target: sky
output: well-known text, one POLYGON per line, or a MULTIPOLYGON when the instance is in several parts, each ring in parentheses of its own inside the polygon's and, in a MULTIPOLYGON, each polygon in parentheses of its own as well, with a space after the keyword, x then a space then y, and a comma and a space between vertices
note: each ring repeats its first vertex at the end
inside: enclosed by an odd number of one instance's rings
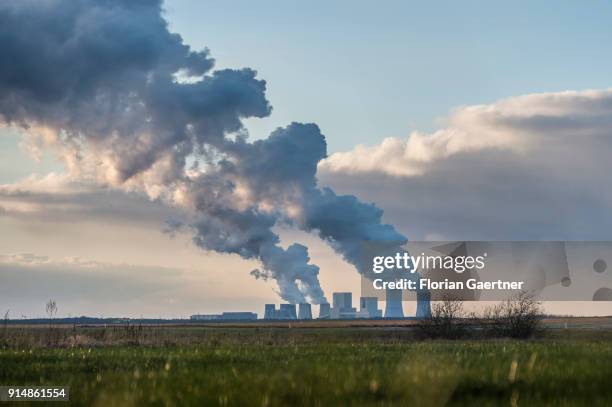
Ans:
MULTIPOLYGON (((216 69, 252 67, 266 83, 265 95, 273 110, 242 120, 252 139, 264 139, 275 129, 293 122, 316 123, 326 138, 328 158, 318 163, 317 180, 340 194, 351 194, 384 210, 384 221, 412 240, 611 240, 612 186, 609 181, 612 125, 611 57, 610 52, 612 6, 604 2, 579 3, 515 2, 495 5, 490 2, 388 2, 342 1, 309 3, 272 1, 256 5, 247 1, 222 2, 171 0, 164 5, 170 31, 178 33, 193 50, 209 49, 216 69)), ((36 147, 35 127, 12 126, 0 126, 0 309, 10 309, 13 317, 42 315, 47 297, 57 298, 60 315, 145 316, 182 317, 195 313, 252 310, 262 314, 264 302, 280 302, 274 280, 256 280, 248 273, 259 265, 257 260, 198 248, 184 231, 165 233, 168 218, 181 215, 173 206, 152 197, 152 186, 97 184, 71 173, 63 150, 36 147)), ((309 247, 311 260, 320 267, 319 281, 329 299, 332 292, 352 290, 358 297, 359 273, 312 232, 277 225, 274 229, 285 249, 295 240, 309 247)), ((54 127, 56 115, 41 116, 28 100, 26 119, 54 127)), ((611 313, 612 308, 584 303, 585 313, 611 313)), ((10 92, 11 77, 0 73, 0 95, 10 92)), ((405 304, 407 313, 413 312, 414 304, 405 304)))
POLYGON ((250 1, 214 2, 191 0, 170 0, 166 6, 168 19, 173 27, 192 45, 211 49, 220 67, 253 67, 269 83, 268 94, 274 106, 273 114, 268 118, 247 123, 256 136, 293 120, 317 122, 328 138, 330 152, 347 150, 357 144, 374 144, 386 137, 404 137, 414 130, 429 131, 436 130, 449 112, 458 106, 490 103, 503 98, 531 93, 608 88, 612 59, 607 46, 612 34, 609 22, 612 15, 612 5, 602 1, 593 2, 587 7, 578 2, 562 1, 553 5, 544 1, 524 1, 497 3, 482 1, 444 1, 440 2, 388 1, 381 3, 366 1, 269 1, 254 6, 250 1))

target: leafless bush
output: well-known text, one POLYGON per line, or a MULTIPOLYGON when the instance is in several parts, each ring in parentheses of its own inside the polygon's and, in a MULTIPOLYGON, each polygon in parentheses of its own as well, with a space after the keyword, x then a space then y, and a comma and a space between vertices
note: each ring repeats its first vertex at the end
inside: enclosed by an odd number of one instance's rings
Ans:
POLYGON ((4 313, 3 326, 3 330, 2 341, 0 342, 0 346, 4 346, 8 344, 8 330, 9 316, 10 310, 7 310, 5 314, 4 313))
POLYGON ((47 315, 49 316, 49 324, 51 325, 55 314, 57 313, 57 305, 55 300, 51 299, 46 303, 46 307, 45 307, 47 315))
POLYGON ((502 336, 516 338, 527 338, 532 336, 539 330, 542 313, 541 304, 537 301, 532 293, 526 292, 521 292, 520 294, 501 303, 485 311, 485 320, 488 321, 488 328, 494 336, 502 336))
POLYGON ((57 305, 55 300, 51 299, 46 303, 46 304, 45 308, 46 312, 49 317, 49 323, 48 344, 52 346, 52 343, 57 342, 57 339, 54 334, 52 327, 53 323, 53 319, 57 312, 57 305))
POLYGON ((421 335, 430 338, 434 338, 457 339, 465 336, 467 332, 463 302, 449 297, 440 302, 433 304, 432 308, 431 317, 420 320, 418 326, 421 335))

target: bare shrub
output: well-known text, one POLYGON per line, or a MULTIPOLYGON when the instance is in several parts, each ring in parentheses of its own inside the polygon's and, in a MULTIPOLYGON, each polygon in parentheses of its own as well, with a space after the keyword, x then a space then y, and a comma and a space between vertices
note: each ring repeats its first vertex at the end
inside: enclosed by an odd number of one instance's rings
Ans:
POLYGON ((57 312, 57 305, 55 300, 51 299, 46 304, 46 312, 49 317, 49 323, 51 326, 54 317, 57 312))
POLYGON ((542 314, 541 303, 537 301, 533 293, 525 292, 521 293, 485 311, 485 320, 489 321, 488 328, 494 336, 502 336, 516 338, 528 338, 532 336, 539 330, 541 321, 542 314))
POLYGON ((51 299, 46 303, 46 304, 45 308, 46 312, 49 317, 49 324, 48 341, 48 345, 52 345, 52 343, 57 342, 57 338, 55 336, 52 327, 53 323, 53 319, 57 312, 57 305, 55 300, 51 299))
POLYGON ((463 301, 457 300, 449 297, 432 305, 431 317, 420 320, 417 326, 421 335, 430 338, 458 339, 465 336, 468 332, 465 319, 465 314, 463 306, 463 301))
POLYGON ((4 313, 3 326, 3 330, 2 341, 0 344, 0 346, 4 346, 8 345, 8 330, 9 316, 10 310, 7 310, 5 314, 4 313))

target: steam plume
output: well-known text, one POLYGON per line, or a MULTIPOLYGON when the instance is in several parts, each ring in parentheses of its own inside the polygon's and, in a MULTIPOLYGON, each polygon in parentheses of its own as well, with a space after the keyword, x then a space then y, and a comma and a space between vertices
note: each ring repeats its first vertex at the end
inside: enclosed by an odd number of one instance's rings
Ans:
POLYGON ((203 249, 232 254, 261 261, 261 269, 251 272, 256 277, 276 280, 280 297, 290 302, 327 302, 318 280, 319 268, 311 263, 306 246, 295 244, 282 248, 273 227, 283 224, 316 233, 362 273, 366 270, 358 263, 359 242, 366 240, 387 241, 400 244, 406 241, 392 226, 381 224, 382 211, 351 196, 339 196, 329 189, 319 189, 316 178, 317 164, 326 157, 326 140, 316 125, 295 123, 275 131, 266 139, 250 143, 242 122, 244 118, 268 116, 272 109, 265 96, 266 83, 251 69, 213 71, 214 61, 207 50, 195 51, 185 44, 180 35, 169 32, 160 0, 5 0, 0 5, 0 54, 5 62, 0 65, 0 120, 4 125, 25 129, 32 149, 55 148, 73 176, 91 179, 110 187, 145 191, 150 196, 184 208, 191 213, 182 226, 192 229, 194 242, 203 249))

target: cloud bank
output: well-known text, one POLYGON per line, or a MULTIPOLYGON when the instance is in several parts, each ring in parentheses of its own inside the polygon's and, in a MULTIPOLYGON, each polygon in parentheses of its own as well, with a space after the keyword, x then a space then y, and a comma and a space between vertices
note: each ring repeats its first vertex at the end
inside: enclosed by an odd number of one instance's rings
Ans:
POLYGON ((376 199, 387 211, 387 215, 403 230, 410 230, 412 239, 469 239, 522 240, 539 239, 562 240, 609 240, 612 235, 612 221, 609 214, 612 209, 612 182, 609 176, 612 150, 612 90, 590 90, 525 95, 504 100, 492 104, 463 107, 455 110, 448 119, 448 127, 430 134, 415 132, 405 139, 388 138, 378 145, 369 147, 359 146, 351 151, 333 154, 319 165, 319 176, 326 183, 344 192, 356 193, 366 199, 376 199))
POLYGON ((152 227, 163 228, 167 223, 184 215, 180 208, 165 205, 162 201, 149 199, 144 193, 136 191, 124 191, 106 188, 94 183, 74 179, 65 174, 50 173, 41 177, 33 175, 11 184, 0 184, 0 217, 18 219, 24 221, 37 221, 58 224, 64 223, 87 222, 111 224, 151 225, 152 227))

